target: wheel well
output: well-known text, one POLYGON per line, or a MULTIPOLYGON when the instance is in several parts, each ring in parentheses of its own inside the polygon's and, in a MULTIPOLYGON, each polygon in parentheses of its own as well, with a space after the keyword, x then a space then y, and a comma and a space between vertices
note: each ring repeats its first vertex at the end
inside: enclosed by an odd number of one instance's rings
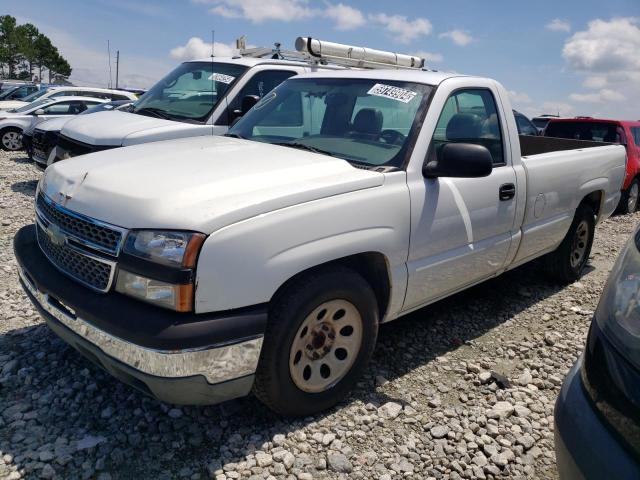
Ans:
POLYGON ((602 191, 598 190, 590 193, 582 199, 581 204, 585 204, 591 207, 594 212, 596 217, 598 217, 600 212, 601 204, 603 196, 602 191))
POLYGON ((331 266, 341 265, 357 272, 369 283, 374 291, 378 305, 379 315, 380 321, 384 318, 390 301, 391 287, 388 266, 386 257, 382 254, 378 252, 365 252, 344 257, 314 266, 296 274, 281 285, 273 296, 271 302, 275 298, 291 284, 296 282, 301 277, 319 269, 331 268, 331 266))

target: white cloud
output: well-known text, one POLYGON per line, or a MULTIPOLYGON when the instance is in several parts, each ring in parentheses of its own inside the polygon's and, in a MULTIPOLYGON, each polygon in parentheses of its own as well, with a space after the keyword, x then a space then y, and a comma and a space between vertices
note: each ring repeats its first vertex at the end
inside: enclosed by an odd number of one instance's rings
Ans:
POLYGON ((625 100, 626 97, 620 92, 609 89, 602 89, 599 91, 594 93, 582 94, 575 93, 570 95, 569 97, 572 101, 579 102, 597 103, 614 102, 619 102, 625 100))
POLYGON ((576 32, 565 43, 562 54, 571 69, 577 73, 586 76, 583 85, 593 91, 585 93, 575 92, 569 96, 570 100, 586 104, 599 104, 600 113, 617 118, 638 118, 640 114, 637 102, 622 102, 626 99, 640 98, 640 54, 640 26, 638 18, 628 17, 608 20, 596 19, 590 22, 585 30, 576 32))
POLYGON ((607 86, 608 82, 606 76, 597 75, 587 77, 583 83, 583 86, 590 89, 601 89, 607 86))
POLYGON ((468 33, 462 30, 455 29, 440 34, 438 38, 448 38, 452 40, 456 45, 461 46, 466 46, 474 40, 472 36, 468 33))
POLYGON ((520 105, 523 104, 529 104, 533 101, 532 100, 528 94, 521 92, 517 92, 513 90, 509 90, 509 95, 512 102, 512 103, 520 105))
POLYGON ((444 59, 443 55, 439 53, 424 51, 418 51, 411 54, 425 59, 425 64, 427 65, 431 63, 441 63, 444 59))
POLYGON ((427 18, 417 18, 413 20, 409 20, 406 16, 396 15, 388 15, 384 13, 369 14, 369 20, 384 27, 388 34, 394 39, 402 43, 408 43, 421 36, 425 36, 430 34, 432 30, 432 24, 427 18))
POLYGON ((562 52, 563 56, 575 70, 592 73, 597 72, 607 73, 625 71, 640 71, 640 31, 637 20, 632 18, 616 18, 610 21, 606 21, 598 19, 590 22, 587 30, 575 33, 565 44, 562 52))
MULTIPOLYGON (((170 50, 170 57, 180 60, 190 60, 210 57, 212 52, 212 45, 210 42, 206 42, 199 37, 191 37, 185 45, 176 47, 170 50)), ((238 52, 234 45, 218 42, 214 42, 214 55, 227 57, 236 55, 238 52)))
POLYGON ((363 26, 366 22, 365 18, 362 12, 359 10, 350 6, 340 3, 333 5, 328 3, 325 13, 327 17, 335 21, 335 28, 339 30, 352 30, 363 26))
POLYGON ((305 0, 195 0, 199 3, 213 5, 209 12, 228 18, 244 18, 249 20, 254 23, 261 23, 265 21, 272 20, 284 21, 289 22, 309 18, 317 14, 318 10, 310 8, 305 0))
POLYGON ((558 18, 553 19, 553 20, 546 24, 545 28, 548 30, 558 32, 567 32, 567 33, 571 31, 571 24, 558 18))

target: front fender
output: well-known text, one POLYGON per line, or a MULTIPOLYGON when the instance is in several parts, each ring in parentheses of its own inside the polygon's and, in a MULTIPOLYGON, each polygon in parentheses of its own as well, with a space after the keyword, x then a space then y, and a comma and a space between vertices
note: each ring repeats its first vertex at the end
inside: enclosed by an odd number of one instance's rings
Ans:
POLYGON ((269 302, 278 288, 295 275, 308 269, 343 257, 365 252, 380 252, 388 261, 394 297, 404 297, 406 282, 405 265, 408 253, 410 222, 409 196, 404 171, 385 175, 385 183, 381 186, 329 197, 278 210, 242 221, 220 229, 207 238, 200 253, 197 269, 196 308, 197 313, 232 309, 269 302))

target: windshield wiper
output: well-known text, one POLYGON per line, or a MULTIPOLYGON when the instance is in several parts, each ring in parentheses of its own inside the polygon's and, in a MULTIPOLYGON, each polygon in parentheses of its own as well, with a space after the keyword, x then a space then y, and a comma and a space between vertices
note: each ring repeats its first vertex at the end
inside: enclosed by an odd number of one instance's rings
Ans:
POLYGON ((239 134, 235 133, 227 133, 222 136, 224 136, 234 138, 242 139, 246 139, 247 138, 239 134))
POLYGON ((163 110, 158 108, 150 107, 145 107, 135 110, 133 110, 133 113, 142 114, 148 113, 158 118, 165 119, 170 119, 171 117, 163 110))
POLYGON ((338 156, 332 152, 297 142, 280 142, 278 143, 273 143, 273 145, 284 146, 309 151, 315 153, 322 154, 334 157, 338 156))

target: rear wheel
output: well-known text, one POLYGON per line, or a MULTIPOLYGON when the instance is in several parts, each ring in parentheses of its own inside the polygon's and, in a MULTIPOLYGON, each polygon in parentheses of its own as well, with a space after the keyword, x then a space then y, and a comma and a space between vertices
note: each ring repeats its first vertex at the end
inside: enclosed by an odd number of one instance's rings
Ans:
POLYGON ((255 395, 271 409, 282 415, 302 416, 312 414, 333 406, 346 396, 367 366, 375 346, 378 326, 377 302, 371 286, 357 273, 344 267, 337 267, 308 274, 284 290, 272 304, 254 387, 255 395))
POLYGON ((595 215, 592 208, 582 203, 577 209, 572 223, 565 237, 559 247, 553 252, 546 256, 546 264, 547 270, 554 278, 562 283, 571 283, 578 280, 589 258, 594 236, 595 224, 595 215))
POLYGON ((3 150, 10 151, 16 151, 22 149, 21 132, 19 129, 12 127, 3 129, 0 133, 0 144, 3 150))
POLYGON ((633 213, 637 210, 640 191, 640 182, 635 178, 627 190, 623 192, 620 203, 620 211, 624 214, 633 213))

